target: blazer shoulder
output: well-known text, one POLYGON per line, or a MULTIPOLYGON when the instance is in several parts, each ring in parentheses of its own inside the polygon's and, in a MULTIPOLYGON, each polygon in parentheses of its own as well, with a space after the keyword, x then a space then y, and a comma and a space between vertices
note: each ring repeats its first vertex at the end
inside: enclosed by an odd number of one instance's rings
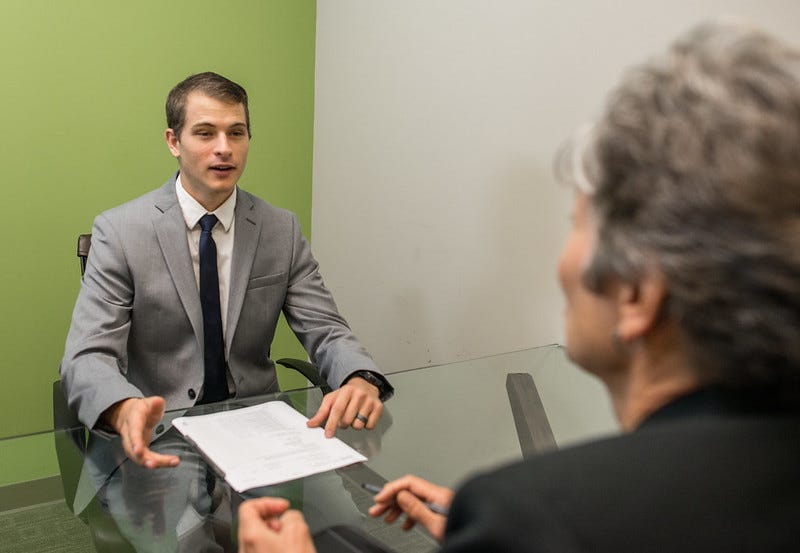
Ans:
POLYGON ((271 234, 287 234, 297 237, 301 235, 300 223, 296 214, 286 209, 277 207, 254 195, 239 188, 237 200, 236 215, 237 219, 243 218, 250 219, 254 222, 259 221, 262 226, 262 231, 271 234))
POLYGON ((296 218, 296 214, 286 209, 275 206, 257 196, 256 196, 240 188, 237 191, 238 196, 237 201, 241 203, 246 210, 252 210, 260 214, 264 214, 284 219, 296 218))
POLYGON ((151 191, 121 204, 108 209, 99 214, 98 218, 103 218, 113 222, 129 221, 134 222, 140 220, 149 213, 162 213, 177 205, 177 196, 174 189, 174 179, 172 179, 157 189, 151 191))
POLYGON ((443 553, 482 550, 505 551, 557 551, 566 552, 607 551, 602 548, 593 549, 584 547, 583 539, 590 535, 590 543, 597 545, 597 514, 609 512, 609 499, 622 492, 614 485, 619 481, 616 474, 622 475, 631 468, 629 463, 620 463, 620 449, 625 449, 626 436, 618 436, 536 456, 473 476, 458 489, 452 505, 443 553))
POLYGON ((512 463, 471 477, 460 489, 458 495, 467 501, 474 501, 481 497, 493 497, 511 503, 519 496, 520 490, 526 490, 527 498, 536 497, 537 503, 547 505, 559 504, 567 497, 586 497, 594 492, 603 493, 597 488, 613 489, 614 483, 624 481, 630 468, 629 459, 638 457, 637 452, 652 451, 653 443, 651 438, 632 435, 621 435, 602 439, 535 456, 525 460, 512 463))

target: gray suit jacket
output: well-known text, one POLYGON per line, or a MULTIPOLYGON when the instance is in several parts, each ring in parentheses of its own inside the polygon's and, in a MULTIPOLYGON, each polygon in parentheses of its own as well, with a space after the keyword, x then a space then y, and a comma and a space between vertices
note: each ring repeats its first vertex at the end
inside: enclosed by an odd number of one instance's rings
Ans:
MULTIPOLYGON (((200 396, 203 384, 203 324, 199 296, 187 242, 185 224, 175 191, 175 175, 163 187, 99 215, 93 225, 91 250, 74 312, 60 371, 65 397, 82 422, 92 429, 103 411, 123 398, 162 395, 170 409, 191 407, 200 396)), ((238 398, 277 390, 274 363, 267 357, 281 311, 325 379, 336 389, 354 370, 380 371, 339 314, 331 295, 324 283, 294 214, 274 207, 239 188, 235 210, 235 230, 225 344, 229 371, 238 398)))

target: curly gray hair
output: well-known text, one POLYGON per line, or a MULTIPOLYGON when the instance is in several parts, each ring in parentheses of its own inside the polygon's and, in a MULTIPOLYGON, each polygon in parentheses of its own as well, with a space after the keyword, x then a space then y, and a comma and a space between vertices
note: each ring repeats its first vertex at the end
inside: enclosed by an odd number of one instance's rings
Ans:
POLYGON ((764 33, 741 24, 718 22, 701 25, 680 39, 664 55, 630 71, 612 95, 602 119, 570 143, 557 160, 557 172, 588 195, 597 228, 596 250, 583 278, 590 289, 599 290, 612 278, 633 281, 654 267, 664 275, 669 291, 663 314, 676 322, 696 369, 711 380, 733 387, 782 389, 794 398, 800 396, 800 52, 764 33))

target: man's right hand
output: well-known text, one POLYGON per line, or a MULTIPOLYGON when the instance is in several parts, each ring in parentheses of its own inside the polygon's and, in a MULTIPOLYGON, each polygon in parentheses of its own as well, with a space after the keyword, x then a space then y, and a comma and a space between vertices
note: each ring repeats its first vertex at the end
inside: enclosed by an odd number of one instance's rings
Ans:
POLYGON ((133 461, 137 464, 148 468, 173 467, 179 464, 179 457, 172 455, 164 455, 153 452, 148 448, 154 426, 161 420, 165 410, 165 403, 164 398, 157 396, 143 398, 130 398, 117 402, 106 410, 103 415, 104 420, 120 435, 125 453, 133 461))

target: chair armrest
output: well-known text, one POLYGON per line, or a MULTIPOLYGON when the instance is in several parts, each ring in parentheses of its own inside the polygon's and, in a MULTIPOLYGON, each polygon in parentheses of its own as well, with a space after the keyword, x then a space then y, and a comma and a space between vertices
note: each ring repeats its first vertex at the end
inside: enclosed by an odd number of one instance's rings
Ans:
POLYGON ((312 363, 298 359, 286 358, 276 360, 276 363, 284 367, 292 369, 300 373, 316 387, 320 387, 324 394, 330 393, 331 389, 327 382, 323 379, 318 370, 312 363))

